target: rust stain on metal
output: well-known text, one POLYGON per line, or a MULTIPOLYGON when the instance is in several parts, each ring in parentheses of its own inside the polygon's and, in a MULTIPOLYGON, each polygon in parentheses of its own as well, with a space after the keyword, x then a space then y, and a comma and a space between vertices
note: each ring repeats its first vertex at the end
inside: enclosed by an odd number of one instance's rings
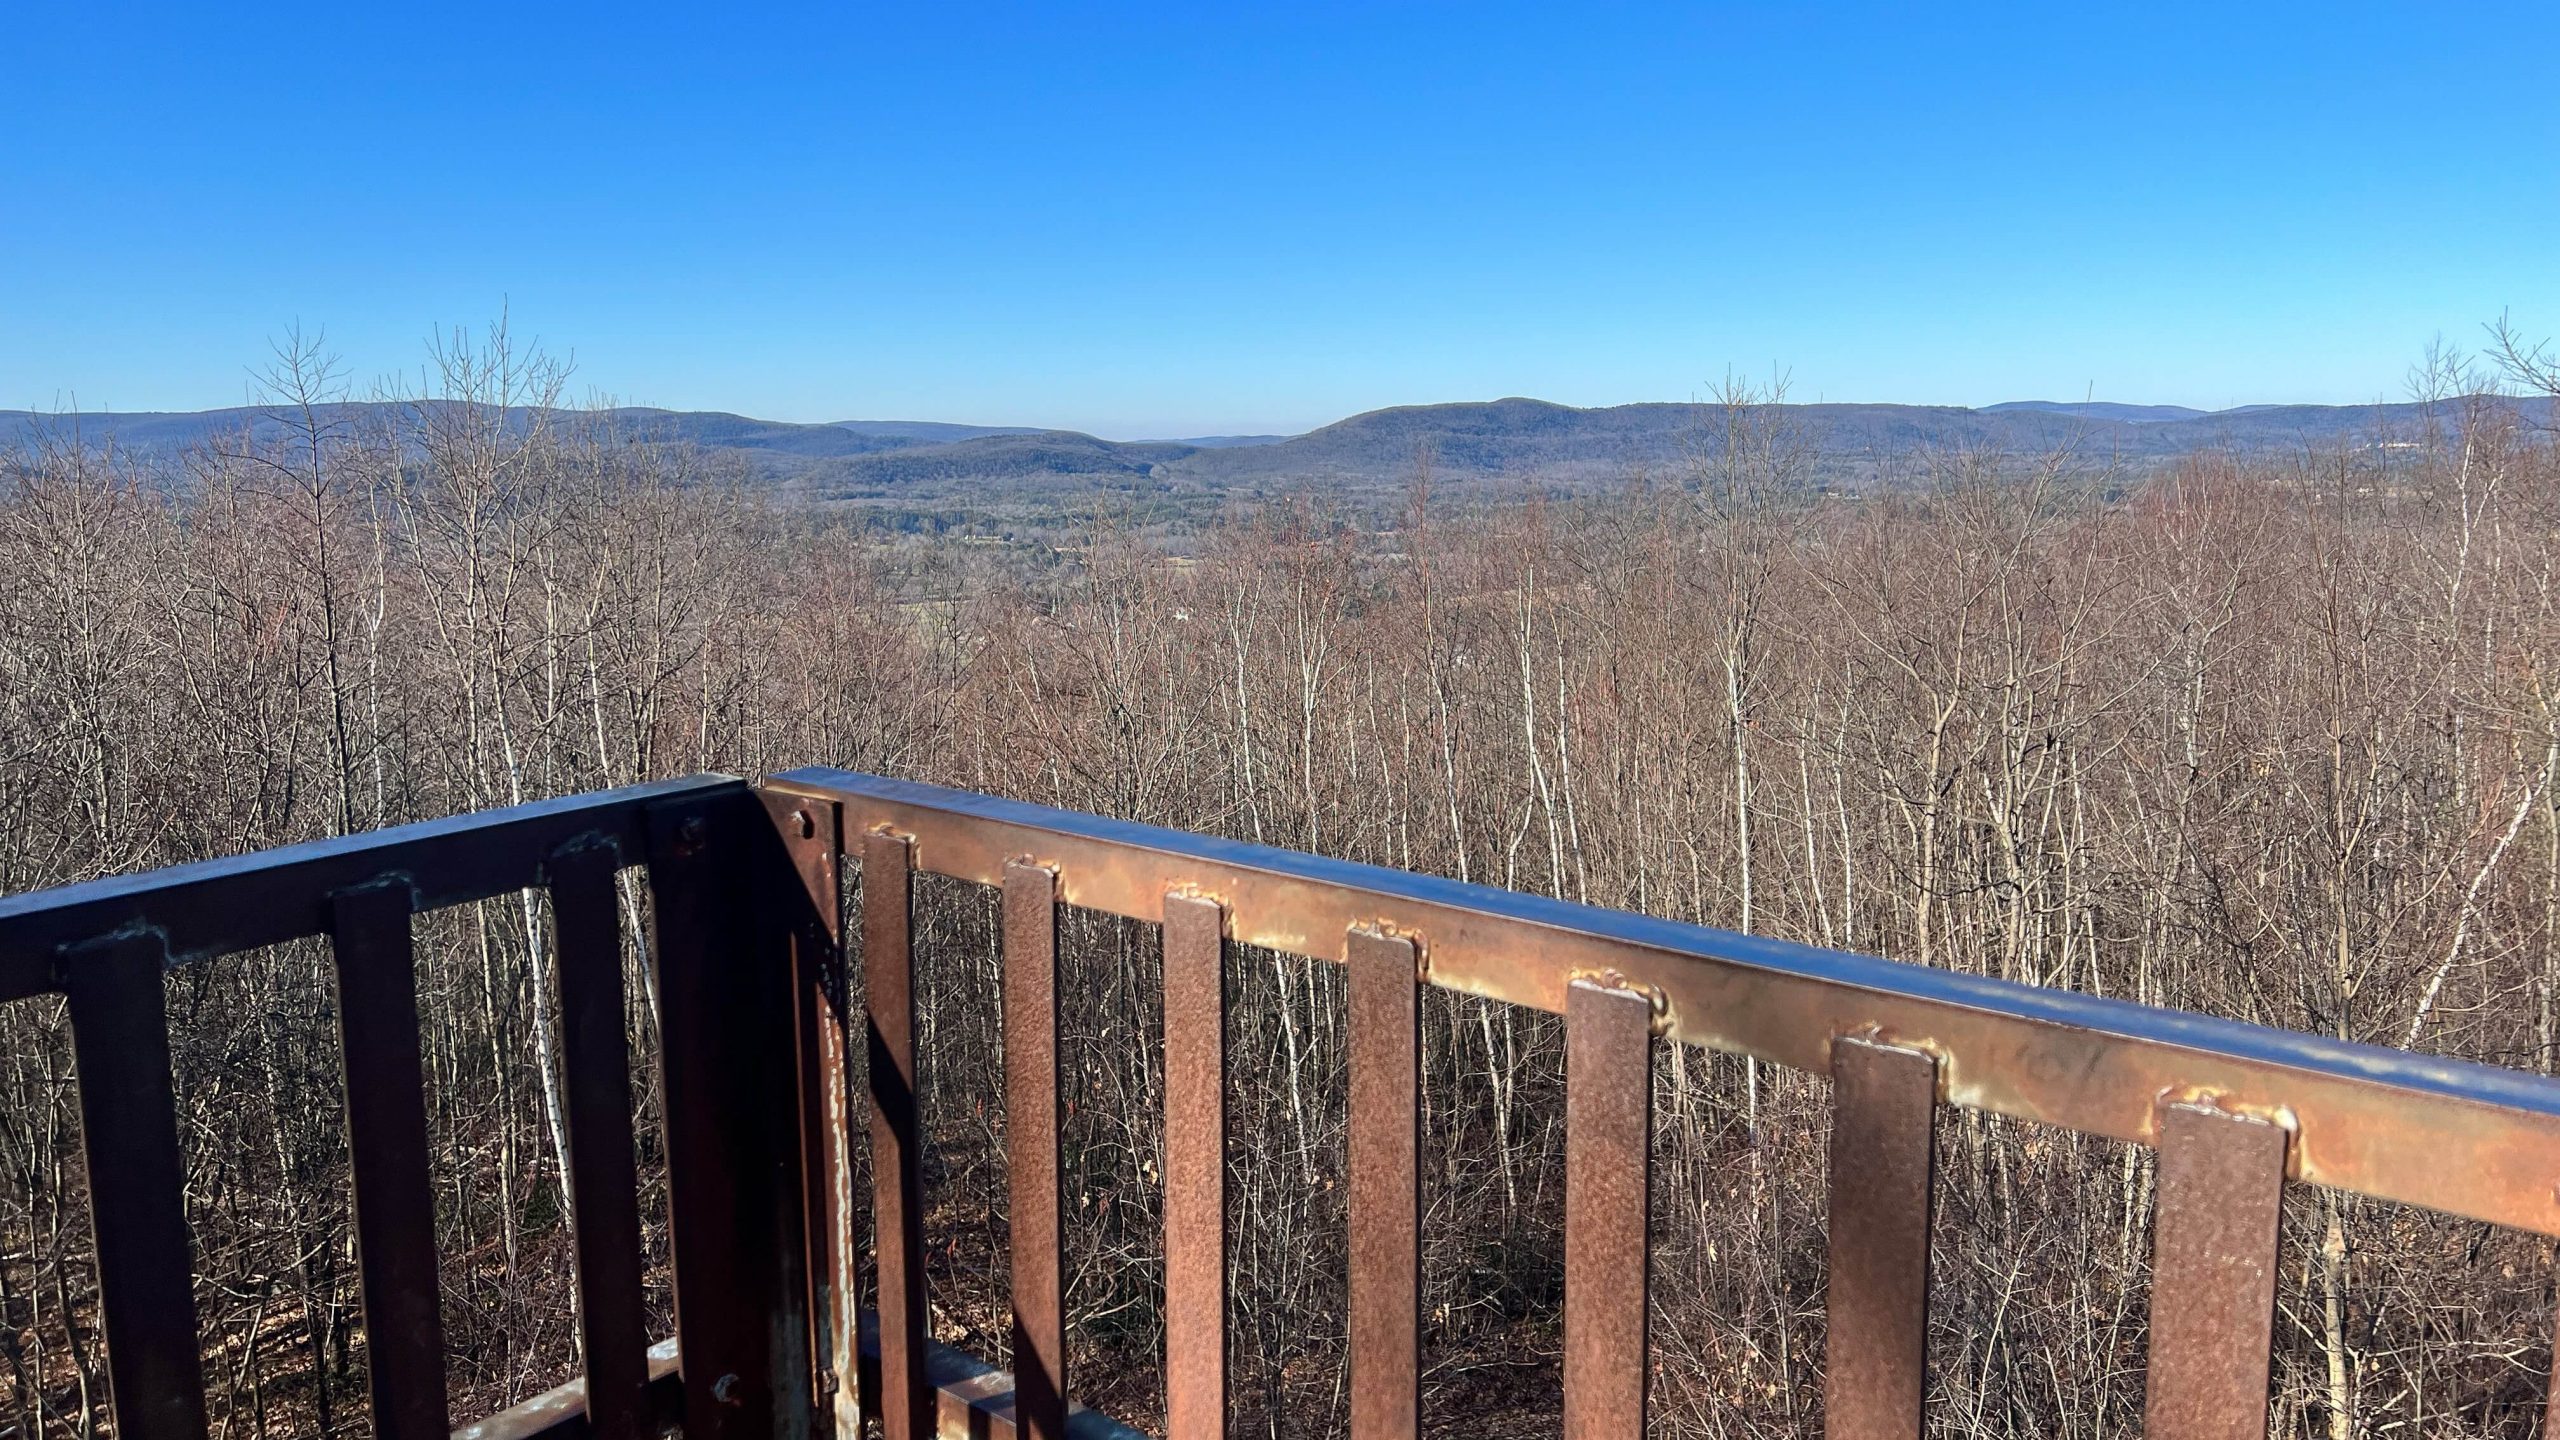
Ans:
POLYGON ((2259 1440, 2266 1434, 2278 1235, 2288 1131, 2266 1120, 2193 1104, 2173 1103, 2161 1106, 2149 1364, 2144 1434, 2155 1440, 2259 1440))
POLYGON ((1600 1440, 1643 1434, 1648 1392, 1649 1208, 1653 1006, 1642 992, 1577 980, 1571 984, 1566 1012, 1567 1081, 1565 1218, 1564 1433, 1570 1440, 1600 1440))
POLYGON ((1058 874, 1023 857, 1006 866, 1003 896, 1002 1023, 1005 1048, 1006 1130, 1013 1316, 1012 1345, 1018 1431, 1029 1440, 1063 1440, 1067 1387, 1060 1189, 1058 955, 1058 874))
POLYGON ((1919 1440, 1924 1404, 1936 1063, 1929 1054, 1850 1034, 1833 1042, 1834 1109, 1830 1148, 1825 1434, 1843 1440, 1919 1440))
POLYGON ((1349 971, 1348 1059, 1350 1430, 1353 1440, 1411 1440, 1419 1434, 1420 1357, 1419 1024, 1420 981, 1413 942, 1362 926, 1346 930, 1345 955, 1349 971))
POLYGON ((1165 1206, 1166 1424, 1168 1440, 1222 1440, 1226 1433, 1227 1279, 1225 1039, 1226 999, 1223 907, 1197 895, 1169 893, 1164 902, 1162 931, 1165 1077, 1165 1206))

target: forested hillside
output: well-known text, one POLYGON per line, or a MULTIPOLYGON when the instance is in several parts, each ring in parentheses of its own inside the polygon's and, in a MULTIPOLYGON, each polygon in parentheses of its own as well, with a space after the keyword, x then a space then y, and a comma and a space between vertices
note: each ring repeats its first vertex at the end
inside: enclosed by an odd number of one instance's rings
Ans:
MULTIPOLYGON (((2086 466, 2140 477, 2195 455, 2293 458, 2348 446, 2387 455, 2419 444, 2431 422, 2428 404, 2252 405, 2214 412, 2171 406, 2026 401, 1980 407, 1790 402, 1782 384, 1773 390, 1729 383, 1708 401, 1576 407, 1523 398, 1391 407, 1352 416, 1301 435, 1117 441, 1069 430, 888 421, 793 424, 725 414, 617 406, 563 415, 509 414, 516 431, 573 420, 639 443, 685 444, 734 459, 746 475, 799 499, 892 513, 941 510, 1024 518, 1100 493, 1130 497, 1180 517, 1194 515, 1226 495, 1268 498, 1315 491, 1373 521, 1392 517, 1418 468, 1429 470, 1454 496, 1473 501, 1605 493, 1636 473, 1671 479, 1711 459, 1724 443, 1735 400, 1744 401, 1755 429, 1793 434, 1809 454, 1808 480, 1837 488, 1904 488, 1922 479, 1928 454, 1962 450, 2007 457, 2070 451, 2086 466)), ((164 458, 242 431, 273 443, 291 428, 267 406, 201 412, 46 416, 0 410, 0 443, 71 428, 95 442, 164 458)), ((322 422, 352 430, 395 424, 406 402, 332 400, 316 410, 322 422)), ((2547 398, 2510 400, 2528 423, 2550 418, 2547 398)))
MULTIPOLYGON (((1752 406, 1715 414, 1719 444, 1574 500, 1460 506, 1416 483, 1385 525, 1348 523, 1316 493, 1230 507, 1180 557, 1092 520, 1001 563, 960 544, 886 543, 845 511, 785 504, 691 442, 656 443, 558 406, 556 373, 498 344, 442 352, 433 396, 345 413, 306 357, 287 357, 265 425, 146 455, 47 429, 0 459, 0 890, 4 892, 664 775, 829 762, 1953 968, 2550 1072, 2560 1057, 2560 448, 2505 407, 2447 399, 2414 416, 2406 451, 2350 443, 2127 472, 2096 453, 1921 449, 1892 493, 1820 494, 1816 445, 1752 406)), ((224 1436, 365 1433, 329 958, 307 943, 187 969, 169 979, 209 1381, 224 1436)), ((1943 1124, 1931 1422, 1942 1435, 2110 1437, 2140 1412, 2151 1169, 2147 1151, 1971 1115, 1943 1124)), ((1826 1082, 1685 1052, 1660 1071, 1654 1268, 1657 1434, 1818 1435, 1826 1082)), ((573 1368, 545 912, 513 899, 420 918, 421 980, 457 1413, 478 1413, 562 1380, 573 1368)), ((2528 1435, 2551 1357, 2551 1246, 2465 1222, 2297 1189, 2290 1200, 2277 1339, 2277 1434, 2528 1435)), ((1561 1038, 1555 1021, 1434 992, 1426 1015, 1427 1417, 1447 1435, 1553 1430, 1561 1221, 1561 1038)), ((1235 957, 1239 1434, 1337 1434, 1343 1422, 1343 988, 1337 967, 1248 952, 1235 957)), ((1157 994, 1149 932, 1084 916, 1069 929, 1069 1282, 1080 1399, 1138 1423, 1160 1421, 1157 994)), ((0 1015, 0 1431, 100 1434, 104 1395, 67 1029, 48 1001, 0 1015)), ((1002 1130, 991 897, 921 890, 934 1320, 946 1340, 1003 1359, 1002 1130)), ((664 1304, 663 1184, 652 1180, 653 1295, 664 1304)), ((634 1035, 651 1038, 645 968, 634 954, 634 1035)))

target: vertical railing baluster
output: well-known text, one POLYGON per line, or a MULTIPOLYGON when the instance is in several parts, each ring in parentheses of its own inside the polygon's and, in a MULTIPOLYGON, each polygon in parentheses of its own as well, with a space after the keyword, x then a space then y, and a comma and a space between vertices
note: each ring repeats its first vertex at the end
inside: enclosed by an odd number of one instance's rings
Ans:
POLYGON ((2542 1434, 2546 1437, 2560 1437, 2560 1333, 2555 1333, 2552 1362, 2547 1373, 2546 1383, 2545 1424, 2542 1434))
POLYGON ((681 1350, 686 1433, 695 1440, 760 1440, 805 1433, 813 1423, 806 1217, 799 1159, 798 1082, 786 906, 792 906, 787 865, 760 804, 743 789, 652 806, 648 815, 648 871, 653 900, 678 1340, 681 1350))
POLYGON ((1225 1035, 1226 1005, 1223 907, 1209 898, 1172 892, 1163 901, 1165 1120, 1165 1200, 1166 1424, 1168 1440, 1224 1440, 1226 1432, 1227 1282, 1225 1035))
POLYGON ((393 880, 346 891, 332 898, 332 941, 338 981, 347 1114, 364 1322, 375 1433, 383 1440, 442 1440, 450 1431, 432 1183, 412 940, 412 900, 405 884, 393 880))
POLYGON ((1568 989, 1565 1212, 1564 1433, 1571 1440, 1615 1440, 1644 1433, 1649 1373, 1648 1316, 1652 1004, 1645 994, 1576 978, 1568 989))
POLYGON ((1348 1137, 1349 1193, 1350 1433, 1354 1440, 1410 1440, 1419 1434, 1420 1321, 1419 1050, 1420 974, 1413 940, 1360 927, 1348 933, 1349 1056, 1348 1137))
POLYGON ((861 1433, 857 1214, 853 1190, 842 901, 839 866, 842 851, 841 804, 771 791, 761 795, 800 887, 784 901, 799 911, 789 922, 799 1072, 802 1168, 809 1228, 809 1311, 816 1323, 813 1384, 819 1396, 816 1416, 841 1440, 857 1440, 861 1433))
POLYGON ((862 882, 871 1153, 874 1187, 874 1243, 878 1290, 880 1394, 877 1403, 886 1440, 926 1440, 934 1434, 934 1399, 924 1371, 925 1331, 921 1185, 915 1055, 912 956, 912 854, 908 838, 876 830, 865 836, 862 882))
POLYGON ((1825 1434, 1833 1440, 1919 1440, 1923 1428, 1936 1064, 1931 1054, 1844 1035, 1831 1046, 1834 1108, 1830 1148, 1825 1434))
POLYGON ((130 934, 64 950, 59 962, 70 1015, 111 1394, 117 1434, 130 1440, 201 1440, 208 1430, 193 1290, 191 1243, 182 1201, 183 1167, 179 1150, 163 984, 163 947, 156 936, 130 934))
POLYGON ((620 858, 610 845, 589 843, 560 850, 546 867, 555 923, 570 1186, 588 1422, 598 1440, 640 1440, 652 1433, 642 1261, 617 873, 620 858))
POLYGON ((1063 1440, 1066 1385, 1060 1187, 1057 875, 1046 867, 1015 859, 1004 867, 1002 1016, 1005 1051, 1006 1117, 1016 1434, 1027 1440, 1063 1440))
POLYGON ((2271 1121, 2191 1103, 2161 1106, 2145 1440, 2263 1440, 2267 1427, 2278 1232, 2289 1132, 2271 1121))

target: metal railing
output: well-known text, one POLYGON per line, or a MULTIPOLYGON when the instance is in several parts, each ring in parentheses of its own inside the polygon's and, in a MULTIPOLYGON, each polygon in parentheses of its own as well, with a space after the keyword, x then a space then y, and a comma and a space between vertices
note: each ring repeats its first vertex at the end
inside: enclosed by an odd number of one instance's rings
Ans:
POLYGON ((544 884, 554 900, 585 1379, 460 1431, 491 1440, 537 1435, 852 1436, 874 1415, 887 1436, 1129 1434, 1070 1402, 1060 1250, 1057 919, 1065 903, 1163 925, 1166 1419, 1173 1437, 1223 1436, 1227 1413, 1225 946, 1244 942, 1348 965, 1351 1427, 1364 1440, 1420 1430, 1420 994, 1429 985, 1562 1014, 1566 1032, 1565 1431, 1574 1437, 1641 1434, 1646 1408, 1650 1102, 1657 1039, 1750 1056, 1832 1077, 1826 1421, 1833 1436, 1918 1437, 1925 1403, 1934 1120, 1948 1105, 2016 1116, 2159 1149, 2146 1426, 2151 1437, 2249 1437, 2266 1431, 2282 1187, 2296 1180, 2560 1236, 2560 1084, 2537 1076, 1852 955, 843 771, 809 768, 754 786, 715 776, 546 803, 0 901, 0 1001, 64 992, 74 1029, 113 1400, 122 1436, 201 1436, 206 1428, 159 976, 164 966, 314 934, 336 947, 373 1415, 384 1440, 428 1440, 448 1433, 409 923, 415 912, 544 884), (1014 1376, 932 1344, 926 1327, 910 892, 917 872, 1001 888, 1014 1376), (645 863, 653 901, 678 1327, 675 1345, 645 1337, 614 872, 645 863), (871 1203, 855 1193, 849 1043, 866 1044, 871 1203), (861 865, 861 997, 849 993, 839 865, 861 865), (864 1257, 875 1266, 876 1314, 858 1308, 864 1257))

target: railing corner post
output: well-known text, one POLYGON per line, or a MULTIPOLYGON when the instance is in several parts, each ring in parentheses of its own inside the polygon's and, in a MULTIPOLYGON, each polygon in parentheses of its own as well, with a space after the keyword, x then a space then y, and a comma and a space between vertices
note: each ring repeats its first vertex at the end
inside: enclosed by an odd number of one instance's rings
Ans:
POLYGON ((859 1241, 850 1136, 851 1096, 848 1080, 849 1007, 840 862, 844 847, 841 802, 766 788, 759 795, 788 864, 776 900, 789 949, 797 1071, 800 1171, 805 1197, 813 1433, 855 1440, 862 1433, 859 1361, 859 1241))
POLYGON ((795 1005, 790 861, 754 792, 743 783, 650 807, 647 858, 653 904, 678 1331, 688 1436, 741 1440, 808 1435, 813 1425, 811 1318, 795 1005))

